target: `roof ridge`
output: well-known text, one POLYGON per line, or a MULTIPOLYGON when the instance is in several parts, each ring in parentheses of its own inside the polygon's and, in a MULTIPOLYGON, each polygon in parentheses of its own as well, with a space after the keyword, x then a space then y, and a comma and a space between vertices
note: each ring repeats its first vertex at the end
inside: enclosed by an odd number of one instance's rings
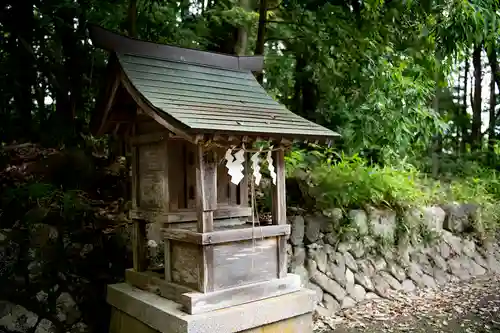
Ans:
POLYGON ((118 53, 154 57, 160 59, 207 66, 230 70, 261 71, 263 68, 263 56, 243 56, 231 55, 169 45, 145 41, 115 33, 109 30, 96 25, 90 25, 88 29, 91 40, 95 46, 106 50, 118 53))
POLYGON ((144 54, 138 54, 130 52, 114 52, 120 56, 129 56, 134 57, 154 60, 184 64, 203 67, 212 68, 216 69, 223 70, 238 72, 242 72, 246 73, 249 71, 244 69, 228 68, 217 67, 212 65, 203 64, 195 62, 190 62, 187 60, 181 61, 183 60, 170 59, 163 57, 144 54))

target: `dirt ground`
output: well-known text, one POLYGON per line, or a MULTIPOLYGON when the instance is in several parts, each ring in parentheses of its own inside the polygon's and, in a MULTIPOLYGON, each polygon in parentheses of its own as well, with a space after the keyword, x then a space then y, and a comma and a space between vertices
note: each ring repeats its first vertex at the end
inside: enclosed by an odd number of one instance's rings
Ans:
POLYGON ((410 332, 424 332, 428 333, 437 332, 469 333, 500 332, 500 277, 494 276, 485 276, 466 282, 461 282, 449 285, 444 288, 436 290, 419 291, 413 294, 395 294, 392 299, 374 300, 360 305, 334 317, 321 318, 316 321, 315 333, 347 333, 410 332))

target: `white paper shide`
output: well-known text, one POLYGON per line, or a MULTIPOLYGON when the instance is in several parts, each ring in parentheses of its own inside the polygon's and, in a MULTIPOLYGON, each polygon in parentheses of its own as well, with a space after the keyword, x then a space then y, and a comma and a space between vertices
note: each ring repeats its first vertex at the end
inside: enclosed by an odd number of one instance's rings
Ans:
POLYGON ((273 184, 276 185, 276 175, 274 165, 273 167, 272 150, 273 146, 271 146, 270 149, 267 154, 267 158, 268 168, 270 175, 272 179, 273 184))
POLYGON ((261 179, 262 176, 260 172, 260 167, 259 162, 260 164, 260 157, 259 159, 260 152, 256 152, 251 156, 253 174, 255 185, 259 186, 261 179))
POLYGON ((226 164, 226 168, 228 169, 228 173, 231 177, 231 182, 236 185, 238 185, 244 177, 243 171, 244 169, 243 163, 245 162, 244 151, 243 149, 240 150, 233 155, 232 149, 228 149, 225 154, 226 164))

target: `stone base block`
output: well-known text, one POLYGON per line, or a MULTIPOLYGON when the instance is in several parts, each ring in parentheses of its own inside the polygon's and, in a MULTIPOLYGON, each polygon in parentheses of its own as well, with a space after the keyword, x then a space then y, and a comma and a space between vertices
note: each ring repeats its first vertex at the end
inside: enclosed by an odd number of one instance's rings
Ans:
POLYGON ((110 333, 261 333, 312 333, 312 312, 314 308, 314 292, 306 289, 284 295, 201 314, 190 315, 182 311, 181 305, 152 293, 146 292, 124 283, 108 286, 108 303, 113 307, 110 328, 110 333))

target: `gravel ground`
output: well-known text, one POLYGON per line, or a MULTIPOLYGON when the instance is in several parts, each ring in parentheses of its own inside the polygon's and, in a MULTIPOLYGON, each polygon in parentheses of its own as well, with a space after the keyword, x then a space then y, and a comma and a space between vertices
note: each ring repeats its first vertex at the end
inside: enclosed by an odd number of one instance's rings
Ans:
POLYGON ((367 302, 334 317, 316 319, 314 333, 395 332, 444 332, 463 333, 500 332, 500 276, 484 276, 467 282, 454 283, 440 289, 420 291, 412 294, 395 293, 391 299, 378 299, 367 302))

